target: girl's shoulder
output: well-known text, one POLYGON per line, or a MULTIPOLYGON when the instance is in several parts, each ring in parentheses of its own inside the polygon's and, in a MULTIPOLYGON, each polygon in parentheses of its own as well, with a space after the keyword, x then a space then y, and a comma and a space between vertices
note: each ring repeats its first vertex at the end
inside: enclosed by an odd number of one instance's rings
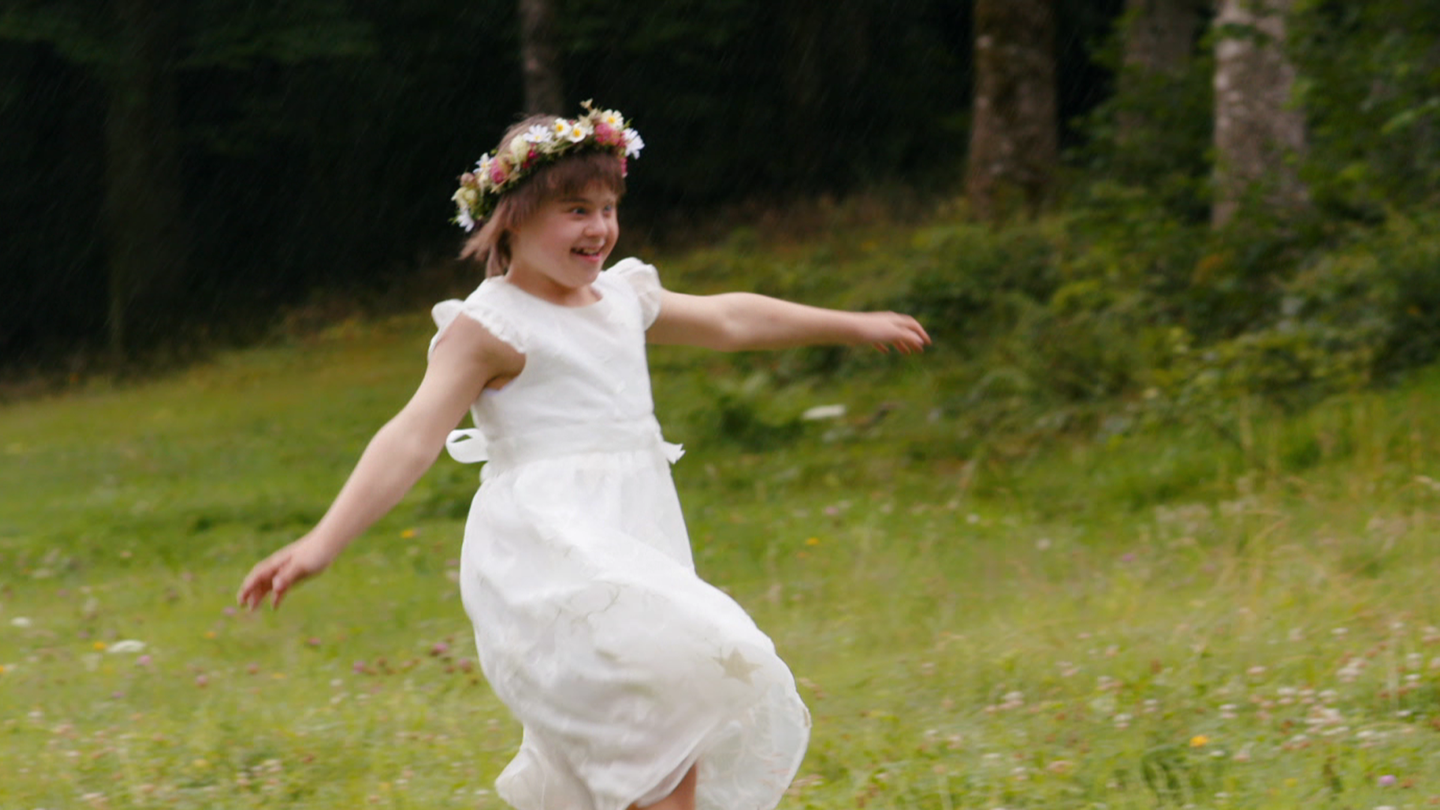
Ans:
POLYGON ((463 300, 451 299, 439 302, 432 309, 431 314, 438 330, 430 345, 431 352, 440 336, 454 319, 462 314, 476 321, 492 334, 522 354, 526 353, 526 343, 520 321, 513 313, 513 308, 502 301, 506 294, 504 290, 506 286, 500 278, 488 278, 463 300))
POLYGON ((602 277, 633 292, 639 302, 644 324, 647 329, 658 316, 663 289, 656 268, 635 257, 628 257, 617 262, 603 273, 602 277))

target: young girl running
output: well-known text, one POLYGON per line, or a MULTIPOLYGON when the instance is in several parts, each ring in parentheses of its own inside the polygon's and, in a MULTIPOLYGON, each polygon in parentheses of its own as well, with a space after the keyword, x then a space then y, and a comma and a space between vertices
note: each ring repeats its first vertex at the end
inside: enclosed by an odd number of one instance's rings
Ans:
POLYGON ((653 268, 632 258, 601 270, 618 237, 617 204, 623 192, 627 158, 637 155, 643 143, 618 112, 590 109, 578 120, 532 117, 509 129, 496 150, 460 179, 457 222, 474 231, 464 254, 484 260, 488 277, 466 300, 439 303, 427 370, 412 400, 375 435, 328 512, 309 533, 254 566, 237 595, 252 610, 270 596, 276 608, 294 585, 325 570, 342 549, 397 503, 446 446, 459 461, 487 461, 465 530, 459 583, 486 679, 524 726, 521 749, 496 782, 501 797, 520 810, 623 810, 627 808, 769 810, 777 805, 800 764, 808 740, 809 715, 772 643, 733 600, 697 577, 670 470, 681 449, 664 442, 654 417, 644 344, 687 344, 728 351, 834 343, 918 351, 930 340, 915 319, 892 313, 851 313, 813 308, 752 294, 685 295, 663 289, 653 268), (468 408, 478 429, 451 432, 468 408))

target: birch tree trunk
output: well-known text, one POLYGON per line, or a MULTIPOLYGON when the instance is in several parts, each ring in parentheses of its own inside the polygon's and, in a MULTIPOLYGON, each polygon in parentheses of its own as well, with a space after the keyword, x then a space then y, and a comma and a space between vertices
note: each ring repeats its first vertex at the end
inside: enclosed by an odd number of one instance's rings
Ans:
POLYGON ((1243 199, 1258 187, 1269 204, 1292 208, 1304 204, 1307 196, 1293 162, 1306 148, 1303 114, 1291 104, 1296 71, 1285 56, 1286 19, 1294 0, 1220 0, 1216 44, 1214 140, 1216 156, 1212 225, 1219 228, 1231 221, 1243 199))
POLYGON ((1057 109, 1054 0, 974 0, 975 88, 965 191, 976 216, 991 220, 1004 216, 1021 202, 1032 217, 1038 213, 1050 188, 1058 157, 1058 113, 1057 109))
POLYGON ((175 317, 187 277, 189 243, 183 208, 179 137, 172 66, 178 31, 177 8, 168 0, 114 0, 113 7, 119 51, 112 69, 106 71, 108 107, 104 123, 105 163, 105 193, 102 207, 108 254, 108 341, 112 351, 121 355, 131 346, 163 332, 163 326, 155 321, 175 317), (143 311, 148 320, 136 319, 143 311))
POLYGON ((517 0, 521 30, 521 53, 524 88, 524 113, 565 115, 559 52, 555 40, 551 0, 517 0))

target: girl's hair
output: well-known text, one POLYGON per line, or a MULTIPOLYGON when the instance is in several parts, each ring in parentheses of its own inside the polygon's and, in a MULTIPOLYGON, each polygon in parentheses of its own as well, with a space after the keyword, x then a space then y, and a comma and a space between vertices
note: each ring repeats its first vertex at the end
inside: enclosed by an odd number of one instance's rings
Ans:
MULTIPOLYGON (((537 170, 503 195, 491 214, 465 242, 460 254, 460 258, 474 258, 484 263, 487 277, 502 275, 508 270, 511 257, 511 235, 550 199, 581 193, 596 183, 614 193, 618 200, 625 192, 624 170, 621 160, 609 152, 585 152, 566 156, 537 170)), ((503 135, 496 154, 505 154, 511 141, 525 133, 533 125, 550 125, 554 116, 537 115, 528 117, 510 127, 503 135)))

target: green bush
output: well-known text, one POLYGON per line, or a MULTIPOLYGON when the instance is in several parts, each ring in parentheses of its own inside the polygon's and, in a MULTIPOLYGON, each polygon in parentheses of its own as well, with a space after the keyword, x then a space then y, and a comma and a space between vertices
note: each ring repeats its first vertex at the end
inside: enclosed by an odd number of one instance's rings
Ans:
POLYGON ((911 260, 920 266, 907 291, 895 307, 914 314, 926 323, 937 338, 953 338, 959 342, 1014 327, 1028 307, 1048 301, 1060 281, 1056 266, 1058 245, 1036 225, 1016 225, 996 230, 973 222, 937 226, 918 233, 914 239, 911 260))

